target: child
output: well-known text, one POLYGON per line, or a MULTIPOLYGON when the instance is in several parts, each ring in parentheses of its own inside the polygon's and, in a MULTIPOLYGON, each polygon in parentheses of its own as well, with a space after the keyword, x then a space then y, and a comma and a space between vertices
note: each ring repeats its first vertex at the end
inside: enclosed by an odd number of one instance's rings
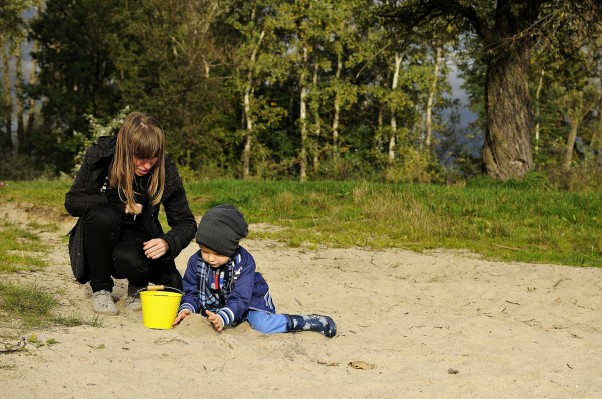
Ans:
POLYGON ((266 282, 261 274, 257 272, 254 259, 248 251, 239 245, 239 240, 248 235, 248 225, 243 216, 233 205, 218 205, 207 211, 202 218, 197 231, 196 240, 201 250, 190 257, 183 280, 184 294, 181 301, 178 314, 173 324, 175 326, 192 313, 199 313, 206 316, 216 331, 220 332, 227 326, 235 326, 247 320, 253 329, 266 334, 302 331, 316 331, 330 338, 336 336, 336 325, 331 317, 318 315, 299 315, 277 314, 266 282))

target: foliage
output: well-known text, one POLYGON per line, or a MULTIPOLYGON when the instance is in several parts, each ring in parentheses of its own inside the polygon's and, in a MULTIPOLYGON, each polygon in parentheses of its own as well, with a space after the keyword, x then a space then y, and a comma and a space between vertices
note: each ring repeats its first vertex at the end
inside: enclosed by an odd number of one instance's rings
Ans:
POLYGON ((0 180, 31 180, 39 178, 51 178, 55 176, 55 171, 53 165, 41 161, 39 157, 25 154, 20 154, 4 154, 0 159, 0 180))
POLYGON ((86 115, 90 125, 90 133, 86 135, 79 132, 74 132, 74 139, 81 143, 79 152, 75 155, 73 160, 74 164, 74 168, 72 170, 72 174, 75 175, 80 168, 83 162, 85 153, 89 146, 91 146, 96 140, 102 136, 108 136, 117 134, 126 117, 130 112, 129 107, 125 106, 114 118, 112 118, 105 126, 92 115, 86 115))
MULTIPOLYGON (((365 0, 325 1, 305 0, 296 2, 220 0, 184 1, 142 0, 138 2, 48 0, 29 26, 22 12, 31 2, 9 1, 1 11, 0 32, 33 47, 34 60, 38 63, 37 83, 26 87, 24 99, 38 99, 42 109, 25 109, 36 121, 18 160, 31 160, 34 167, 0 175, 12 178, 27 178, 43 173, 69 173, 80 161, 82 150, 94 140, 93 120, 104 126, 117 119, 124 108, 149 112, 160 120, 166 132, 169 156, 193 176, 245 177, 251 179, 332 179, 368 178, 377 181, 454 182, 482 173, 481 164, 492 164, 483 154, 506 154, 488 147, 503 142, 485 135, 515 130, 510 149, 519 149, 515 157, 549 178, 551 182, 569 189, 579 186, 572 169, 592 171, 594 177, 600 169, 600 115, 599 54, 600 21, 597 1, 535 2, 518 1, 503 9, 505 2, 444 0, 375 2, 365 0), (457 123, 458 103, 450 98, 449 66, 457 61, 477 120, 468 127, 457 123), (503 106, 492 106, 504 96, 484 97, 496 91, 491 82, 503 62, 519 54, 522 76, 499 75, 501 88, 529 87, 530 93, 519 93, 503 106), (542 130, 533 164, 529 158, 531 103, 542 70, 546 71, 535 121, 542 130), (517 107, 492 129, 492 124, 506 105, 517 107), (570 121, 579 122, 572 152, 569 143, 570 121), (432 113, 428 141, 426 113, 432 113), (500 24, 504 19, 518 23, 500 24), (507 123, 516 117, 520 123, 507 123)), ((3 95, 0 132, 10 130, 11 119, 7 97, 3 95)), ((0 150, 7 155, 12 151, 5 139, 0 150)))

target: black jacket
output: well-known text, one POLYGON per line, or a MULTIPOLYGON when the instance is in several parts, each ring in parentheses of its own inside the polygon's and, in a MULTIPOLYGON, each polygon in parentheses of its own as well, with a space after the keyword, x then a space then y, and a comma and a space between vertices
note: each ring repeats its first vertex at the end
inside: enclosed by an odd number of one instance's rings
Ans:
MULTIPOLYGON (((161 202, 166 213, 168 225, 172 228, 165 234, 158 218, 160 206, 150 204, 142 209, 142 221, 144 228, 151 237, 164 239, 169 245, 169 251, 162 259, 166 261, 171 261, 176 258, 183 249, 187 247, 196 234, 196 221, 189 207, 182 181, 175 166, 167 159, 165 170, 165 187, 161 202)), ((113 158, 116 140, 116 136, 103 136, 93 145, 86 152, 83 163, 79 170, 73 183, 65 198, 65 208, 71 216, 79 217, 83 216, 95 205, 108 202, 107 196, 100 191, 103 184, 113 158)))

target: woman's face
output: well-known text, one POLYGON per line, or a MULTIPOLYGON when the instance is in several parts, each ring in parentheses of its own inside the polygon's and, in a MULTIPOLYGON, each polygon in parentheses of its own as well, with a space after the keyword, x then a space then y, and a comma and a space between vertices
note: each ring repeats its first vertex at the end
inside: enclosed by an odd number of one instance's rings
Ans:
POLYGON ((136 175, 141 177, 146 175, 153 168, 157 162, 159 158, 145 159, 141 159, 134 157, 135 173, 136 175))

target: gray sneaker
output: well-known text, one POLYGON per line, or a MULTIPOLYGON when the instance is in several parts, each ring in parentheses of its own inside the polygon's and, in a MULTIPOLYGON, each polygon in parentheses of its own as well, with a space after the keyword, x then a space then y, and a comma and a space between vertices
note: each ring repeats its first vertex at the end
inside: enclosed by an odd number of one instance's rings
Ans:
POLYGON ((105 290, 101 290, 93 293, 92 296, 93 308, 94 312, 105 315, 118 315, 119 311, 115 305, 110 292, 105 290))
POLYGON ((133 311, 141 311, 142 308, 141 303, 139 290, 145 288, 145 286, 138 286, 128 283, 128 295, 125 302, 127 308, 133 311))

